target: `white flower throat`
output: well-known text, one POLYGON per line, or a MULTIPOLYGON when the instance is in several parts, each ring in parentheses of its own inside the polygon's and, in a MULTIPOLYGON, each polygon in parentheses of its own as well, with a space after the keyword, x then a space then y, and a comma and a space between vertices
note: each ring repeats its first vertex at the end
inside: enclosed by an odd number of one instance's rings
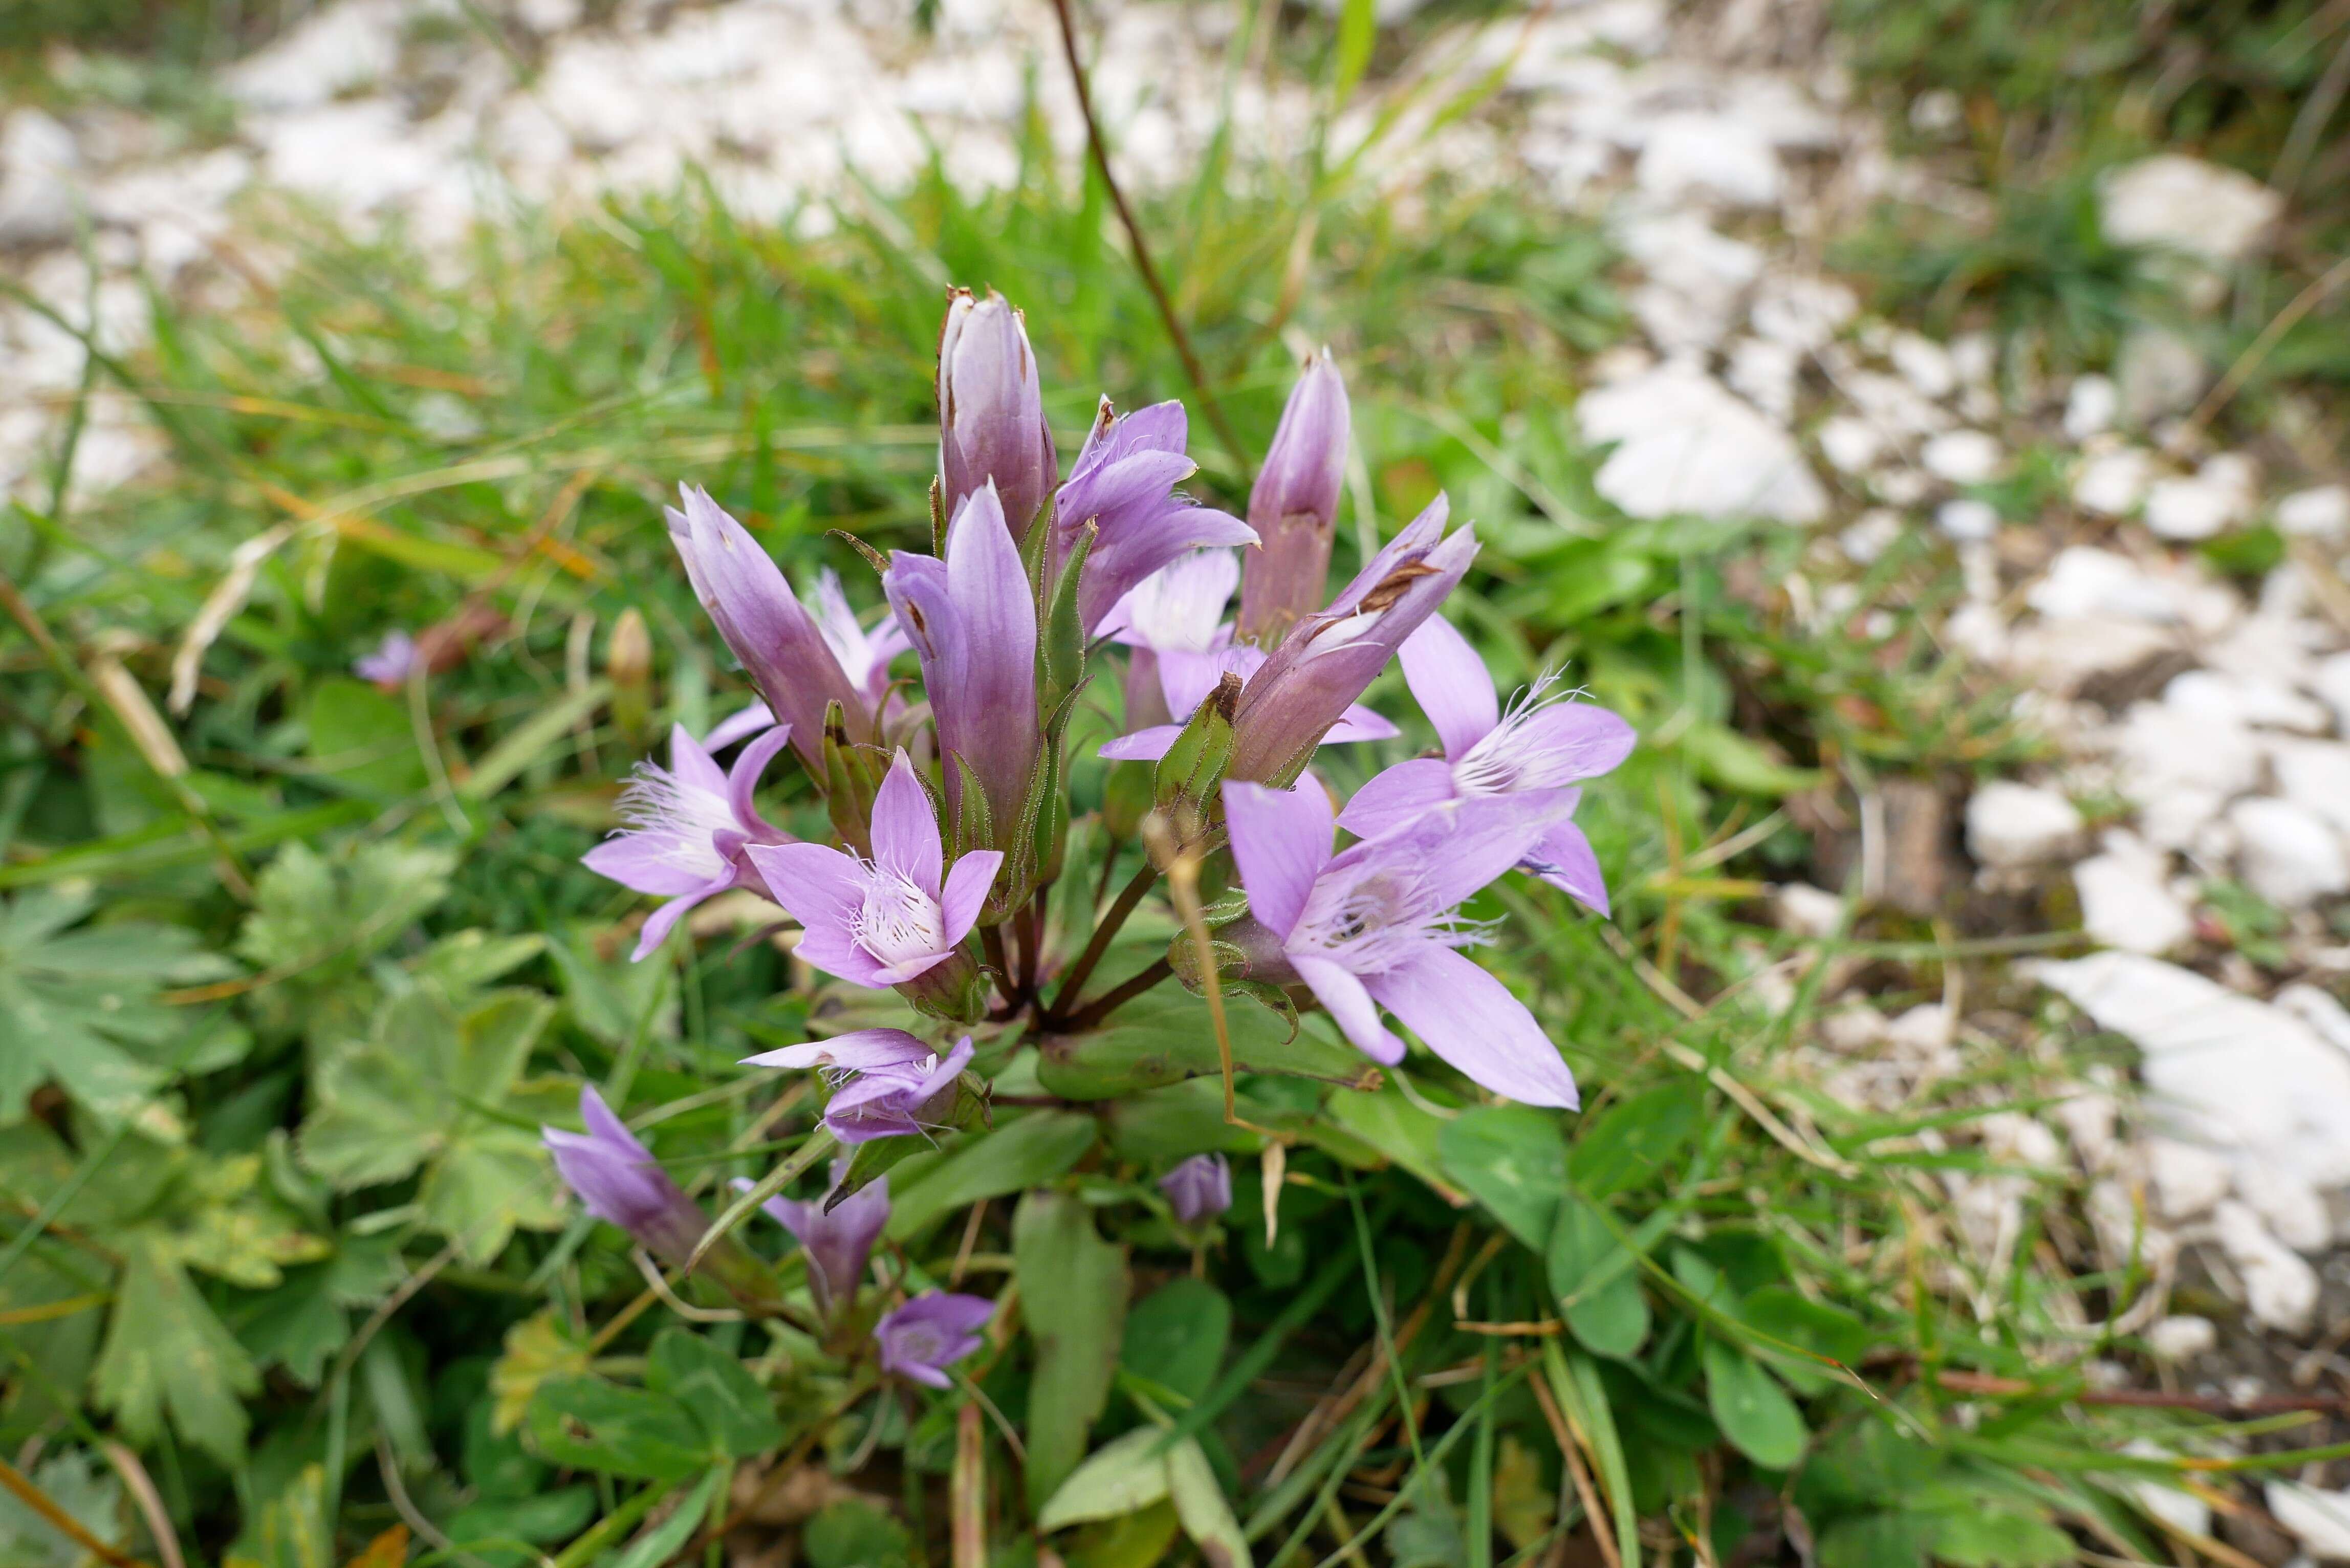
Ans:
POLYGON ((719 832, 741 831, 727 794, 691 784, 652 763, 640 763, 618 803, 618 815, 631 831, 659 845, 662 859, 705 877, 714 877, 727 865, 712 840, 719 832))
POLYGON ((946 950, 942 912, 937 901, 900 871, 868 863, 864 898, 854 921, 854 936, 860 946, 885 964, 896 965, 946 950))

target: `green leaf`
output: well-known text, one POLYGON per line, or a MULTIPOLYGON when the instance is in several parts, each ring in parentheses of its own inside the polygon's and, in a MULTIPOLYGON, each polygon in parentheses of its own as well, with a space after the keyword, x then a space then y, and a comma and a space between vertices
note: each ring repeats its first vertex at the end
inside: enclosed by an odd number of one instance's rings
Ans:
POLYGON ((1818 1546, 1819 1568, 1926 1568, 1937 1532, 1937 1521, 1927 1515, 1898 1511, 1876 1513, 1836 1521, 1821 1535, 1818 1546))
POLYGON ((1378 38, 1375 0, 1342 0, 1333 67, 1332 93, 1334 103, 1343 105, 1347 101, 1367 66, 1378 38))
POLYGON ((1630 1255, 1612 1233, 1599 1210, 1575 1193, 1562 1197, 1545 1257, 1548 1282, 1577 1341, 1596 1354, 1622 1360, 1634 1355, 1648 1337, 1651 1314, 1630 1255))
POLYGON ((599 957, 587 926, 575 926, 557 935, 549 947, 573 1022, 597 1041, 617 1051, 625 1049, 648 1024, 652 1039, 674 1039, 679 1026, 675 966, 659 962, 631 963, 623 950, 608 960, 599 957))
POLYGON ((699 1421, 717 1447, 736 1459, 746 1458, 778 1446, 785 1433, 775 1413, 774 1398, 733 1355, 686 1330, 672 1328, 662 1331, 653 1341, 646 1374, 647 1387, 682 1404, 699 1421))
MULTIPOLYGON (((1198 1153, 1253 1154, 1263 1143, 1263 1136, 1225 1121, 1219 1082, 1203 1076, 1145 1091, 1110 1102, 1104 1111, 1109 1141, 1121 1158, 1144 1165, 1163 1166, 1198 1153)), ((1255 1122, 1280 1121, 1277 1114, 1252 1109, 1243 1114, 1255 1122)))
POLYGON ((136 1442, 151 1442, 161 1435, 164 1415, 185 1438, 229 1467, 242 1463, 247 1420, 239 1398, 258 1391, 259 1376, 248 1355, 187 1278, 165 1236, 145 1229, 129 1237, 111 1322, 93 1376, 93 1393, 99 1407, 111 1411, 136 1442))
POLYGON ((1182 1275, 1133 1304, 1127 1316, 1119 1358, 1125 1371, 1195 1403, 1212 1384, 1228 1345, 1232 1314, 1229 1300, 1215 1286, 1202 1280, 1182 1275))
POLYGON ((531 1401, 523 1428, 530 1449, 548 1462, 646 1480, 676 1481, 708 1467, 713 1459, 710 1439, 693 1415, 676 1400, 650 1390, 631 1388, 592 1376, 573 1375, 546 1379, 531 1401))
POLYGON ((661 1522, 644 1532, 611 1562, 610 1568, 658 1568, 673 1557, 709 1517, 712 1501, 731 1472, 725 1468, 712 1468, 661 1522))
POLYGON ((1693 1141, 1703 1124, 1705 1107, 1702 1084, 1693 1077, 1679 1079, 1625 1100, 1583 1127, 1567 1162, 1575 1187, 1596 1201, 1648 1184, 1664 1166, 1679 1156, 1693 1141))
POLYGON ((1162 1501, 1142 1510, 1086 1528, 1068 1539, 1061 1556, 1067 1568, 1150 1568, 1165 1557, 1179 1533, 1180 1521, 1170 1501, 1162 1501))
POLYGON ((982 1199, 1000 1197, 1046 1182, 1070 1168, 1094 1144, 1097 1127, 1093 1118, 1075 1110, 1031 1113, 1006 1122, 992 1133, 970 1136, 899 1192, 893 1182, 892 1210, 885 1233, 890 1240, 909 1241, 948 1214, 982 1199))
MULTIPOLYGON (((90 1455, 79 1449, 67 1449, 44 1458, 32 1470, 31 1482, 52 1502, 99 1540, 120 1547, 123 1539, 120 1483, 90 1455)), ((11 1568, 76 1568, 93 1560, 53 1524, 7 1490, 0 1490, 0 1562, 11 1568)))
MULTIPOLYGON (((39 888, 0 905, 0 1126, 23 1118, 31 1092, 52 1080, 77 1104, 109 1127, 133 1117, 149 1135, 175 1141, 182 1133, 176 1115, 151 1101, 164 1077, 157 1064, 198 1020, 154 1000, 159 988, 172 981, 218 977, 221 961, 202 951, 193 931, 138 921, 73 928, 93 907, 88 895, 39 888)), ((197 1046, 213 1060, 189 1063, 199 1071, 224 1064, 217 1049, 197 1046)), ((224 1032, 229 1061, 243 1053, 238 1035, 224 1032)))
POLYGON ((2076 1542, 2037 1511, 2023 1511, 2008 1500, 1975 1499, 1976 1505, 1937 1511, 1932 1546, 1937 1558, 1957 1568, 2046 1568, 2078 1561, 2076 1542))
POLYGON ((550 702, 504 736, 475 763, 456 792, 467 801, 486 801, 512 782, 610 697, 610 681, 598 678, 550 702))
POLYGON ((1518 1241, 1539 1253, 1546 1249, 1555 1225, 1559 1197, 1567 1189, 1567 1152, 1555 1116, 1532 1107, 1513 1105, 1472 1107, 1441 1127, 1438 1140, 1439 1158, 1445 1174, 1488 1209, 1518 1241))
POLYGON ((1157 1427, 1144 1426, 1124 1434, 1087 1458, 1059 1486, 1037 1513, 1036 1529, 1048 1532, 1078 1524, 1119 1517, 1145 1508, 1169 1496, 1170 1485, 1166 1455, 1160 1452, 1163 1434, 1157 1427))
POLYGON ((1085 1454, 1087 1434, 1105 1406, 1114 1373, 1129 1288, 1124 1252, 1099 1239, 1088 1209, 1072 1194, 1031 1192, 1015 1210, 1013 1227, 1014 1276, 1021 1290, 1022 1312, 1038 1355, 1028 1397, 1026 1472, 1031 1506, 1042 1506, 1085 1454))
MULTIPOLYGON (((1813 1352, 1850 1368, 1866 1355, 1876 1338, 1858 1317, 1833 1304, 1814 1301, 1789 1285, 1766 1285, 1749 1293, 1741 1305, 1739 1317, 1759 1333, 1813 1352)), ((1831 1369, 1783 1357, 1773 1361, 1781 1376, 1801 1393, 1816 1394, 1843 1382, 1831 1369)))
POLYGON ((1443 1179, 1439 1140, 1445 1122, 1404 1095, 1399 1087, 1390 1083, 1377 1092, 1337 1091, 1330 1096, 1324 1108, 1324 1124, 1315 1136, 1335 1157, 1359 1166, 1385 1159, 1399 1165, 1451 1202, 1466 1201, 1443 1179), (1325 1139, 1326 1132, 1337 1132, 1339 1139, 1325 1139), (1361 1147, 1353 1150, 1345 1146, 1347 1139, 1361 1147))
POLYGON ((394 1180, 425 1168, 417 1199, 428 1224, 454 1241, 468 1262, 485 1262, 501 1251, 515 1228, 553 1229, 563 1221, 545 1154, 516 1079, 554 1009, 543 995, 517 989, 490 992, 461 1012, 421 986, 390 998, 379 1008, 369 1043, 331 1054, 313 1078, 313 1110, 301 1129, 297 1147, 304 1165, 344 1190, 394 1180))
POLYGON ((1702 1356, 1709 1407, 1725 1438, 1760 1467, 1773 1470, 1791 1469, 1803 1457, 1808 1436, 1803 1417, 1792 1399, 1763 1367, 1733 1346, 1710 1338, 1703 1346, 1702 1356))
POLYGON ((911 1540, 903 1524, 866 1501, 848 1500, 831 1503, 817 1513, 806 1526, 801 1542, 810 1568, 903 1568, 911 1559, 911 1540))
POLYGON ((1778 760, 1756 742, 1721 723, 1701 722, 1686 728, 1675 744, 1707 782, 1735 792, 1772 797, 1782 797, 1818 786, 1824 776, 1817 771, 1792 767, 1778 760))
POLYGON ((444 898, 456 857, 451 851, 380 841, 357 845, 329 858, 303 844, 289 845, 256 879, 255 909, 247 918, 236 943, 239 954, 265 968, 306 971, 305 979, 323 978, 308 971, 331 958, 338 970, 348 970, 398 940, 422 915, 444 898))
MULTIPOLYGON (((1103 1028, 1076 1036, 1048 1036, 1042 1040, 1038 1078, 1046 1092, 1073 1099, 1113 1098, 1191 1078, 1221 1075, 1221 1060, 1204 1002, 1178 988, 1148 992, 1120 1009, 1103 1028)), ((1235 1071, 1314 1078, 1356 1087, 1369 1087, 1380 1080, 1378 1070, 1357 1052, 1306 1031, 1293 1032, 1280 1016, 1261 1005, 1228 1005, 1227 1015, 1235 1071)))
POLYGON ((309 758, 317 774, 357 794, 377 800, 395 800, 424 789, 430 779, 405 701, 348 677, 328 677, 313 687, 305 711, 309 758))
POLYGON ((511 1548, 503 1552, 488 1543, 494 1538, 542 1545, 570 1540, 588 1525, 598 1509, 594 1489, 582 1483, 525 1497, 485 1497, 452 1511, 443 1522, 443 1528, 456 1545, 494 1564, 510 1564, 517 1568, 529 1560, 511 1548))
POLYGON ((1169 1451, 1165 1458, 1172 1499, 1182 1529, 1199 1549, 1209 1568, 1253 1568, 1253 1559, 1244 1534, 1197 1438, 1188 1437, 1169 1451))

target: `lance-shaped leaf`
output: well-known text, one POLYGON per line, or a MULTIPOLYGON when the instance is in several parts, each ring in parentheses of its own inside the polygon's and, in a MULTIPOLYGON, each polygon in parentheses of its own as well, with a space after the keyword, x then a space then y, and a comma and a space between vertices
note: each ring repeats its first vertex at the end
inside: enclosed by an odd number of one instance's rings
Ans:
POLYGON ((1233 718, 1243 687, 1239 676, 1228 671, 1195 711, 1158 764, 1153 788, 1158 806, 1164 811, 1181 802, 1205 806, 1218 799, 1218 790, 1233 754, 1233 718))
MULTIPOLYGON (((1038 1080, 1048 1092, 1074 1099, 1114 1098, 1194 1077, 1220 1075, 1222 1065, 1203 1002, 1183 992, 1147 993, 1124 1005, 1105 1026, 1081 1034, 1048 1036, 1042 1041, 1038 1080)), ((1381 1078, 1378 1067, 1347 1046, 1291 1027, 1278 1013, 1260 1006, 1233 1006, 1226 1008, 1235 1071, 1319 1079, 1360 1089, 1375 1085, 1381 1078)))
POLYGON ((1129 1286, 1124 1251, 1100 1240, 1087 1205, 1073 1194, 1034 1192, 1023 1199, 1014 1215, 1013 1231, 1014 1278, 1020 1287, 1024 1320, 1036 1346, 1037 1363, 1030 1388, 1026 1425, 1028 1491, 1032 1506, 1041 1507, 1082 1459, 1091 1426, 1103 1410, 1115 1372, 1129 1286))

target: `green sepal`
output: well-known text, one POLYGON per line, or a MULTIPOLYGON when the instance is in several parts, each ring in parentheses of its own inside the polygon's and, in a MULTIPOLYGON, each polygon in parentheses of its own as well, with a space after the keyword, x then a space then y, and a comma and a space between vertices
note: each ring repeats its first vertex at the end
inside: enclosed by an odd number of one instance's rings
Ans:
POLYGON ((1083 678, 1087 639, 1078 610, 1078 588, 1083 570, 1097 535, 1098 524, 1089 520, 1078 532, 1070 555, 1061 569, 1043 614, 1039 646, 1039 710, 1048 714, 1058 708, 1063 699, 1083 678))
POLYGON ((841 838, 859 854, 869 854, 869 823, 881 776, 874 768, 866 750, 848 740, 843 705, 836 699, 827 706, 823 736, 824 787, 829 818, 841 838))
POLYGON ((1116 843, 1130 841, 1139 830, 1143 817, 1153 807, 1155 791, 1154 766, 1138 760, 1112 763, 1106 780, 1102 818, 1104 829, 1116 843))
POLYGON ((945 767, 953 771, 958 779, 956 818, 954 824, 954 851, 957 857, 974 850, 995 847, 994 827, 984 788, 959 753, 949 752, 945 767))
POLYGON ((1201 701, 1159 763, 1153 779, 1156 806, 1163 812, 1185 801, 1203 809, 1211 806, 1233 753, 1232 719, 1243 686, 1240 676, 1226 671, 1216 687, 1201 701))

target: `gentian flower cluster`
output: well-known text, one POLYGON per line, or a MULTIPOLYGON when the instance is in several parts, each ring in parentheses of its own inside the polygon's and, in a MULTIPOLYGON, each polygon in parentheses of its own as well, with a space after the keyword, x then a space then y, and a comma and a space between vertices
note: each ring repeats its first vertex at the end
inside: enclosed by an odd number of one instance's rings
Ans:
MULTIPOLYGON (((665 901, 643 922, 635 956, 652 955, 696 902, 740 889, 765 898, 797 931, 795 959, 849 988, 896 993, 912 1027, 863 1027, 750 1057, 751 1065, 816 1071, 823 1131, 851 1153, 822 1201, 775 1198, 765 1207, 807 1252, 810 1299, 828 1323, 850 1311, 889 1209, 881 1150, 918 1147, 991 1116, 990 1077, 1022 1045, 1074 1050, 1154 985, 1236 982, 1281 1009, 1321 1009, 1365 1057, 1396 1066, 1412 1037, 1476 1089, 1534 1106, 1575 1107, 1575 1076, 1526 1005, 1467 952, 1491 933, 1462 907, 1498 877, 1523 874, 1605 915, 1608 898, 1596 855, 1574 819, 1585 784, 1620 764, 1636 740, 1629 724, 1544 676, 1512 697, 1442 611, 1475 563, 1480 542, 1440 495, 1332 591, 1328 580, 1351 441, 1347 390, 1326 352, 1305 366, 1238 516, 1196 496, 1184 407, 1171 400, 1121 413, 1102 399, 1065 467, 1022 315, 999 295, 954 295, 938 342, 939 449, 925 548, 865 549, 879 580, 865 594, 818 569, 805 601, 760 541, 705 492, 687 485, 666 518, 684 574, 759 699, 702 739, 674 728, 666 766, 645 763, 618 804, 622 828, 586 857, 591 869, 665 901), (1212 943, 1200 922, 1140 971, 1096 980, 1121 925, 1158 880, 1180 875, 1217 898, 1212 943), (1440 742, 1431 753, 1402 757, 1398 726, 1364 699, 1394 663, 1440 742), (1097 894, 1092 931, 1072 940, 1049 894, 1075 877, 1097 894), (1321 746, 1346 742, 1333 771, 1368 778, 1342 803, 1314 769, 1321 746), (1069 864, 1072 819, 1104 798, 1087 867, 1069 864), (1123 860, 1133 879, 1103 911, 1123 860)), ((548 1133, 564 1173, 592 1209, 671 1259, 699 1212, 596 1102, 585 1135, 548 1133)), ((931 1292, 874 1318, 870 1350, 883 1371, 940 1387, 993 1310, 985 1300, 931 1292)), ((1180 1224, 1197 1228, 1231 1205, 1231 1170, 1220 1154, 1177 1164, 1159 1183, 1180 1224)))

